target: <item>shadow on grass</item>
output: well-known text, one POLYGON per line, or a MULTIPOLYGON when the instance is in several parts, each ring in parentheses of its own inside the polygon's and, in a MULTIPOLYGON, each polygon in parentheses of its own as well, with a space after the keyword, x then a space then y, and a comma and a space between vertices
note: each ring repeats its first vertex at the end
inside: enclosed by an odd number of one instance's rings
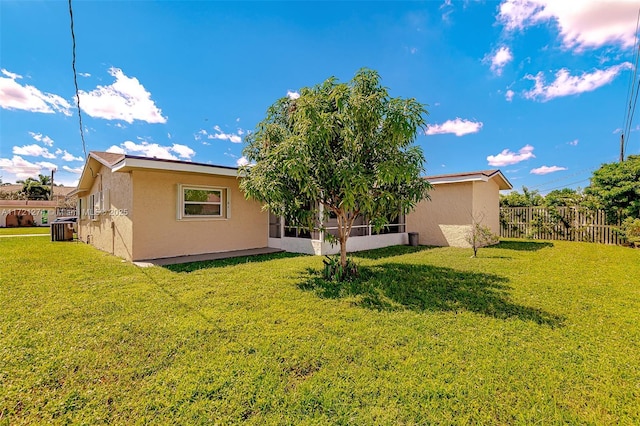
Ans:
POLYGON ((214 260, 200 261, 181 264, 167 265, 161 266, 173 272, 185 272, 187 273, 203 269, 215 268, 231 266, 243 264, 269 261, 277 259, 292 258, 306 255, 303 254, 285 252, 257 255, 245 256, 214 260))
POLYGON ((406 309, 416 311, 460 311, 464 310, 500 319, 515 318, 553 327, 561 326, 563 322, 562 317, 538 309, 517 304, 510 300, 506 278, 491 274, 468 272, 428 265, 387 263, 371 267, 360 266, 360 277, 350 282, 328 282, 322 278, 319 271, 308 269, 303 282, 297 284, 301 289, 316 292, 320 297, 327 298, 353 297, 355 305, 382 311, 390 311, 406 309))
POLYGON ((494 248, 503 249, 513 250, 520 251, 537 251, 546 248, 550 247, 554 247, 554 244, 549 242, 522 241, 501 241, 499 244, 487 247, 487 249, 496 249, 494 248))
POLYGON ((410 246, 396 245, 398 246, 393 246, 358 252, 349 253, 349 256, 354 258, 377 259, 399 256, 432 249, 437 248, 432 246, 410 246))

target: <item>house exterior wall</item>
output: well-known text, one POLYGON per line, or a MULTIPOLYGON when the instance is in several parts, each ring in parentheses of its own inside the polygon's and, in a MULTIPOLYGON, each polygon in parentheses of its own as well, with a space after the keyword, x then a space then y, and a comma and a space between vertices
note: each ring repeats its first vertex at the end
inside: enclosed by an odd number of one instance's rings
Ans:
POLYGON ((78 239, 91 244, 97 248, 128 260, 133 260, 133 218, 134 212, 132 208, 133 190, 131 173, 113 173, 109 168, 102 166, 94 173, 98 173, 89 192, 80 197, 81 209, 78 213, 78 239), (93 220, 88 216, 89 202, 89 196, 102 191, 108 191, 108 205, 104 206, 104 212, 97 214, 93 220))
POLYGON ((406 216, 407 232, 419 232, 419 244, 423 245, 469 247, 465 238, 471 226, 474 206, 474 191, 473 182, 460 182, 458 183, 436 184, 430 194, 431 200, 423 200, 416 206, 415 210, 406 216))
POLYGON ((499 186, 493 179, 486 182, 473 182, 473 211, 474 219, 480 223, 489 227, 493 233, 499 235, 500 231, 499 217, 500 215, 499 186))
POLYGON ((133 238, 133 260, 140 260, 268 247, 268 214, 262 210, 259 203, 247 200, 240 191, 236 177, 217 176, 188 173, 134 170, 132 174, 134 196, 132 210, 135 223, 133 238), (227 189, 229 203, 229 218, 198 218, 178 219, 180 185, 189 185, 227 189))
POLYGON ((56 201, 16 200, 0 200, 0 227, 5 227, 12 224, 7 224, 7 218, 12 212, 17 211, 21 212, 24 214, 29 214, 33 217, 34 226, 47 226, 56 219, 56 201), (45 216, 47 220, 47 223, 43 223, 45 216))

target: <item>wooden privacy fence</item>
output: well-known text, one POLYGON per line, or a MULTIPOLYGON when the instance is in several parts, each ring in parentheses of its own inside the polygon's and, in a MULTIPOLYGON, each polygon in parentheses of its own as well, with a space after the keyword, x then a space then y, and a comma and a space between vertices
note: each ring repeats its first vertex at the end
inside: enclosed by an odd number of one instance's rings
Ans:
POLYGON ((613 224, 608 222, 604 210, 592 210, 576 207, 502 207, 500 211, 501 237, 514 238, 522 238, 594 242, 606 244, 619 244, 623 242, 617 230, 620 225, 619 219, 613 224))

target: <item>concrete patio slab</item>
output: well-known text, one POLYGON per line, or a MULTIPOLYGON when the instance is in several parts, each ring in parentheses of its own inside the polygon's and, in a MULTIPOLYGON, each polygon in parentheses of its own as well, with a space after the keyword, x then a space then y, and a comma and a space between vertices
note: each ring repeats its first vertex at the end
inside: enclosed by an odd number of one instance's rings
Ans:
POLYGON ((155 259, 150 259, 133 262, 136 265, 141 267, 160 266, 189 263, 194 262, 201 261, 218 260, 239 257, 250 256, 283 252, 283 250, 279 249, 264 247, 266 248, 261 248, 242 250, 204 254, 155 259))

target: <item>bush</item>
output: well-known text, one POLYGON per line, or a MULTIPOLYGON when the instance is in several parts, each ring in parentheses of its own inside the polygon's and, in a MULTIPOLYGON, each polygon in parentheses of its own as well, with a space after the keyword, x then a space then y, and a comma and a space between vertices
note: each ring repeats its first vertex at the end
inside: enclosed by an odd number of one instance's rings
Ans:
POLYGON ((475 221, 472 227, 467 235, 466 239, 473 249, 473 257, 477 257, 477 252, 480 247, 484 247, 490 245, 497 244, 499 241, 499 236, 493 233, 489 227, 481 224, 475 221))
POLYGON ((621 234, 626 240, 629 244, 635 247, 640 247, 640 218, 628 218, 621 224, 621 234))
POLYGON ((339 256, 329 257, 331 256, 326 256, 322 263, 324 264, 323 277, 328 281, 346 281, 358 277, 358 271, 357 264, 351 258, 347 258, 346 265, 344 268, 341 264, 339 256))

